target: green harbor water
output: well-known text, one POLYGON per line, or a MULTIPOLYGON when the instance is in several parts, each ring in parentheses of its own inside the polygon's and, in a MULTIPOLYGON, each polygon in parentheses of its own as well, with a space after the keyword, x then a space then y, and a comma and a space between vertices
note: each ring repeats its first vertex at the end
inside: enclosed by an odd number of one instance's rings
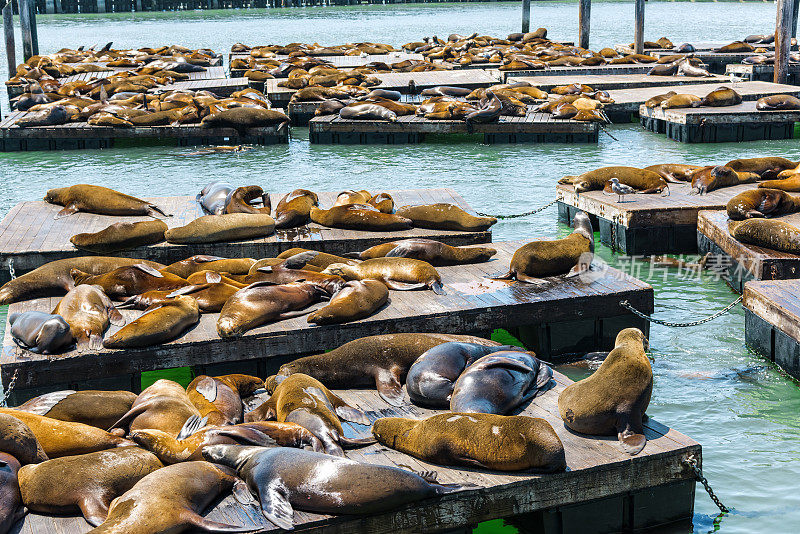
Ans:
MULTIPOLYGON (((78 183, 105 185, 137 196, 193 194, 211 180, 223 179, 238 184, 259 184, 270 192, 283 193, 298 187, 324 191, 358 187, 373 190, 422 187, 452 187, 479 212, 520 213, 551 201, 557 178, 606 165, 644 166, 657 163, 720 164, 735 158, 774 155, 800 160, 800 147, 796 140, 731 144, 681 145, 632 124, 612 126, 596 145, 484 145, 470 142, 399 146, 310 146, 306 128, 293 128, 289 145, 258 148, 239 155, 183 157, 186 149, 156 147, 98 151, 0 154, 1 214, 22 200, 40 199, 48 188, 78 183)), ((679 329, 653 326, 651 340, 655 385, 649 415, 702 443, 705 474, 724 503, 735 511, 714 525, 717 509, 698 485, 693 532, 754 533, 792 533, 800 524, 800 393, 796 383, 744 347, 744 313, 739 308, 703 326, 679 329)), ((504 35, 519 29, 519 3, 467 3, 200 12, 54 16, 37 17, 41 53, 111 41, 119 48, 176 43, 192 47, 209 47, 226 54, 233 43, 261 44, 300 41, 332 44, 357 40, 383 41, 397 45, 432 34, 469 33, 504 35)), ((770 33, 775 24, 775 3, 651 2, 647 3, 646 39, 668 36, 676 44, 687 41, 729 41, 755 33, 770 33)), ((676 321, 694 320, 726 306, 737 296, 711 273, 687 278, 674 269, 651 270, 643 265, 638 276, 654 286, 656 317, 676 321)), ((633 33, 633 3, 593 2, 591 47, 595 49, 631 41, 633 33)), ((533 217, 503 221, 494 228, 494 240, 514 240, 561 236, 570 231, 557 223, 555 207, 533 217)), ((577 38, 577 3, 555 2, 533 3, 532 27, 545 26, 554 40, 577 38)), ((479 526, 481 534, 517 531, 500 520, 479 526)), ((629 268, 629 262, 601 246, 598 254, 612 265, 629 268)), ((585 371, 564 369, 574 380, 587 376, 585 371)), ((1 308, 0 319, 4 325, 6 309, 1 308)))

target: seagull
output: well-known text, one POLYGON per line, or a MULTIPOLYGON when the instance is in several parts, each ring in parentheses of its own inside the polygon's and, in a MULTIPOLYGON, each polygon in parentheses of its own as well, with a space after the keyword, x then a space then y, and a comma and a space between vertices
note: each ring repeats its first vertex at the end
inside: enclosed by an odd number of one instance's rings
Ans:
POLYGON ((619 198, 618 203, 623 201, 622 198, 627 194, 635 194, 636 190, 629 186, 624 184, 620 184, 618 178, 614 177, 610 179, 612 191, 617 194, 619 198))

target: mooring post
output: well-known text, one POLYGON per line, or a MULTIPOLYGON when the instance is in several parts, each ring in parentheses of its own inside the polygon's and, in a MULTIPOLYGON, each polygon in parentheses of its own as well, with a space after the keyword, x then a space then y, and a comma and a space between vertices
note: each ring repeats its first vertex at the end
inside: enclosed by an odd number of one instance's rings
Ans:
POLYGON ((23 45, 23 53, 25 62, 31 57, 38 54, 38 39, 36 29, 35 0, 19 0, 19 6, 20 22, 23 45))
POLYGON ((644 20, 645 0, 635 0, 635 26, 634 49, 634 53, 639 54, 644 54, 644 20))
POLYGON ((6 53, 8 65, 9 78, 15 75, 17 67, 15 53, 15 44, 13 18, 13 8, 11 2, 7 2, 2 9, 5 40, 6 53))
POLYGON ((777 0, 776 13, 775 48, 774 79, 774 83, 788 83, 788 75, 789 57, 791 38, 791 29, 793 5, 796 0, 777 0))
POLYGON ((579 0, 579 45, 581 48, 588 49, 589 47, 591 1, 592 0, 579 0))
POLYGON ((793 3, 792 15, 791 32, 791 37, 794 38, 797 36, 798 12, 798 8, 800 8, 800 0, 794 0, 793 3))
POLYGON ((530 0, 522 0, 522 33, 528 33, 530 30, 530 0))

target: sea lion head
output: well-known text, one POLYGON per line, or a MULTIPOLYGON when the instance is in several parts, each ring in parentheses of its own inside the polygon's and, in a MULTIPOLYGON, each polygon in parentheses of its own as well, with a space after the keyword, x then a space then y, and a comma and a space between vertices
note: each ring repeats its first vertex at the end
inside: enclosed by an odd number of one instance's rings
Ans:
POLYGON ((649 341, 642 331, 637 328, 626 328, 619 332, 616 338, 615 345, 618 346, 625 343, 641 344, 645 350, 649 350, 649 341))
POLYGON ((51 203, 57 204, 63 201, 70 188, 68 187, 64 187, 60 188, 56 188, 48 190, 44 197, 44 201, 51 203))
POLYGON ((575 193, 580 193, 588 191, 592 190, 591 189, 591 184, 587 181, 582 181, 575 183, 574 186, 575 193))
POLYGON ((590 241, 590 251, 594 253, 594 233, 591 221, 586 213, 582 211, 577 211, 574 217, 572 225, 574 229, 573 233, 582 235, 590 241))
POLYGON ((405 437, 414 426, 417 421, 412 421, 406 418, 394 417, 384 417, 378 419, 373 423, 372 430, 373 435, 379 442, 387 445, 394 449, 399 436, 405 437))
POLYGON ((277 374, 268 377, 264 382, 264 386, 267 391, 270 395, 273 394, 279 384, 285 380, 289 375, 277 374))
POLYGON ((239 470, 251 458, 260 452, 266 450, 262 447, 250 446, 224 445, 211 445, 203 448, 202 453, 203 458, 208 461, 230 467, 239 470))

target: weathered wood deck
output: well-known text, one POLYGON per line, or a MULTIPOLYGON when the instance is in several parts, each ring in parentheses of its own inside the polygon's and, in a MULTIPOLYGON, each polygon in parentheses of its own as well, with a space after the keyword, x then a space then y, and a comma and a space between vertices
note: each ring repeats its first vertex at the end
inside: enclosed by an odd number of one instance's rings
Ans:
POLYGON ((762 140, 792 139, 794 131, 794 123, 800 120, 800 111, 758 111, 755 107, 756 103, 751 100, 733 106, 668 109, 640 107, 640 120, 643 127, 657 133, 664 133, 673 140, 689 143, 736 142, 762 140))
POLYGON ((652 68, 654 64, 610 64, 595 66, 556 66, 548 69, 534 70, 500 71, 503 81, 507 83, 510 78, 514 78, 522 76, 528 77, 551 76, 595 75, 645 74, 652 68))
MULTIPOLYGON (((571 221, 576 210, 585 211, 599 230, 602 242, 630 255, 644 255, 695 252, 697 244, 697 223, 699 210, 723 210, 729 199, 741 192, 755 186, 750 184, 719 189, 702 196, 690 194, 691 186, 687 184, 669 184, 670 194, 666 196, 655 194, 626 195, 620 204, 616 195, 597 190, 576 194, 572 185, 558 184, 556 190, 559 218, 562 222, 571 221)), ((654 160, 653 164, 666 163, 654 160)))
POLYGON ((577 83, 588 85, 597 90, 625 90, 637 88, 668 86, 680 86, 692 84, 723 83, 730 80, 725 76, 703 77, 675 76, 651 76, 644 73, 639 74, 576 74, 566 78, 560 75, 547 76, 525 76, 515 77, 513 81, 528 82, 541 89, 550 92, 554 87, 577 83))
MULTIPOLYGON (((421 54, 402 51, 396 51, 383 54, 343 55, 314 55, 310 57, 331 63, 337 67, 355 67, 367 64, 373 62, 381 62, 389 64, 396 63, 407 60, 423 60, 424 56, 421 54)), ((229 62, 235 59, 246 59, 252 57, 249 52, 229 53, 229 62)), ((289 56, 280 54, 275 56, 276 61, 286 60, 289 56)))
MULTIPOLYGON (((741 64, 732 64, 726 65, 726 75, 732 75, 749 80, 770 81, 774 80, 774 65, 762 64, 764 65, 753 65, 741 64)), ((788 70, 789 82, 796 84, 800 79, 800 64, 794 63, 789 63, 788 70)))
MULTIPOLYGON (((645 425, 646 446, 638 456, 631 457, 621 451, 615 439, 576 434, 566 429, 558 414, 557 396, 571 381, 562 374, 555 372, 555 387, 526 405, 521 414, 545 419, 552 425, 564 445, 568 470, 562 473, 539 475, 521 472, 500 472, 471 468, 446 467, 425 462, 378 444, 345 452, 347 457, 359 461, 422 471, 435 470, 441 483, 471 483, 481 487, 426 500, 374 516, 329 516, 295 510, 295 527, 298 531, 319 533, 406 534, 423 532, 466 531, 479 522, 504 517, 517 516, 532 531, 554 534, 630 531, 692 518, 695 486, 691 471, 683 463, 692 457, 701 463, 702 451, 699 443, 651 418, 645 425)), ((395 416, 420 419, 440 412, 409 405, 397 408, 391 407, 370 390, 334 390, 347 402, 363 410, 372 421, 380 417, 395 416)), ((263 529, 261 533, 280 530, 266 520, 257 506, 242 506, 228 494, 205 515, 211 520, 263 529)), ((92 528, 80 517, 58 517, 30 514, 10 532, 17 534, 56 532, 64 534, 83 534, 92 528)), ((370 431, 364 426, 345 423, 345 435, 366 437, 370 431)))
MULTIPOLYGON (((709 52, 709 53, 733 42, 731 39, 730 41, 718 41, 696 42, 689 43, 694 46, 696 53, 709 52)), ((619 44, 612 47, 618 52, 622 54, 630 54, 634 53, 632 45, 619 44)), ((670 49, 665 49, 661 48, 653 49, 644 49, 644 53, 651 54, 659 52, 664 53, 677 53, 670 49)), ((752 44, 756 48, 760 47, 769 50, 774 50, 774 43, 766 44, 752 44)), ((673 42, 674 45, 678 46, 684 42, 673 42)), ((792 45, 791 49, 796 50, 798 45, 792 45)))
POLYGON ((742 303, 745 309, 745 340, 748 347, 778 365, 795 378, 800 379, 800 280, 765 280, 761 281, 749 281, 744 284, 743 299, 742 303))
POLYGON ((204 79, 176 82, 172 84, 151 89, 149 92, 154 93, 159 93, 171 90, 190 90, 194 91, 207 90, 221 97, 225 97, 229 96, 234 92, 248 88, 248 83, 246 79, 242 78, 217 78, 213 79, 204 79))
MULTIPOLYGON (((18 372, 15 392, 19 395, 32 388, 51 388, 115 378, 127 384, 137 381, 142 371, 188 366, 205 366, 206 372, 213 373, 214 364, 232 364, 249 367, 251 373, 263 377, 270 359, 281 356, 295 357, 333 348, 348 341, 365 336, 395 332, 415 332, 488 333, 497 328, 511 329, 528 346, 546 359, 568 354, 610 349, 619 330, 633 325, 647 332, 648 324, 618 305, 624 299, 646 314, 653 311, 653 290, 649 285, 614 269, 603 271, 599 279, 588 284, 578 278, 552 277, 543 285, 494 281, 483 278, 507 270, 512 254, 523 242, 506 242, 492 245, 499 251, 492 261, 481 264, 438 268, 447 295, 437 295, 430 291, 391 291, 389 304, 371 317, 344 325, 314 326, 303 316, 269 324, 250 331, 240 338, 224 340, 216 332, 217 314, 203 314, 198 324, 177 340, 162 345, 140 349, 70 352, 54 357, 36 355, 15 345, 7 327, 0 357, 0 377, 5 385, 18 372)), ((56 297, 31 300, 10 305, 9 313, 31 310, 52 310, 60 299, 56 297)), ((120 310, 129 321, 141 313, 134 310, 120 310)), ((111 336, 116 326, 106 334, 111 336)))
MULTIPOLYGON (((335 254, 365 249, 378 243, 411 237, 427 237, 455 245, 491 242, 491 232, 472 232, 414 229, 390 232, 372 232, 336 229, 311 223, 295 229, 281 230, 266 238, 228 243, 212 243, 201 245, 180 245, 165 243, 121 252, 116 255, 154 260, 166 264, 197 254, 208 254, 226 257, 273 257, 283 251, 293 247, 309 248, 335 254)), ((52 218, 62 207, 40 201, 26 201, 14 206, 0 223, 0 256, 4 261, 13 260, 16 271, 25 272, 53 260, 92 254, 75 248, 69 241, 72 235, 83 232, 96 232, 116 222, 133 222, 152 219, 148 217, 124 217, 79 213, 56 220, 52 218)), ((163 219, 169 227, 183 226, 204 214, 193 196, 151 198, 150 200, 174 216, 163 219)), ((426 204, 442 202, 457 204, 469 212, 474 212, 459 194, 449 189, 389 191, 398 206, 409 204, 426 204)), ((337 192, 319 192, 320 204, 325 207, 333 205, 337 192)), ((272 205, 276 207, 283 195, 271 194, 272 205)), ((4 265, 4 277, 8 273, 4 265)))

